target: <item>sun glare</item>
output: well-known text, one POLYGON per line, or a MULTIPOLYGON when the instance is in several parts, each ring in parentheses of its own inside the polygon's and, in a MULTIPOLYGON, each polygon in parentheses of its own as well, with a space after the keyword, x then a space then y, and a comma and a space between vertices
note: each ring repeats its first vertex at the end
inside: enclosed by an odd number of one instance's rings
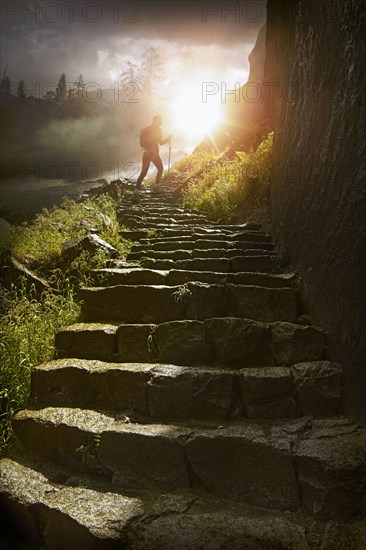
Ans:
POLYGON ((218 124, 220 119, 220 104, 219 100, 212 96, 207 98, 207 102, 203 102, 201 90, 191 88, 178 95, 172 106, 172 127, 178 132, 191 144, 196 144, 206 134, 210 134, 218 124))

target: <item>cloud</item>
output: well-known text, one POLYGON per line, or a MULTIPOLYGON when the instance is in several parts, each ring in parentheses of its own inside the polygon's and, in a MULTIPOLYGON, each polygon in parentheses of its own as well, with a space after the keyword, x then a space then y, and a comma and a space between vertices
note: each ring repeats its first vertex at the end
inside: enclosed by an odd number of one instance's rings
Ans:
MULTIPOLYGON (((126 3, 107 0, 93 3, 100 6, 101 18, 92 24, 93 11, 84 9, 92 3, 82 0, 73 15, 66 8, 68 3, 60 2, 61 16, 57 21, 49 22, 55 16, 51 9, 45 13, 38 24, 33 14, 22 14, 20 9, 13 15, 8 15, 3 26, 2 51, 2 64, 9 63, 8 73, 15 82, 23 78, 31 87, 35 80, 43 82, 57 81, 61 73, 66 72, 71 82, 81 71, 87 79, 107 84, 110 80, 110 75, 118 73, 129 60, 137 61, 145 49, 151 45, 158 47, 165 57, 165 62, 168 66, 176 55, 182 56, 183 50, 189 46, 197 59, 202 59, 201 66, 217 63, 222 69, 226 66, 246 70, 246 59, 265 16, 264 0, 233 2, 240 7, 240 16, 237 21, 234 14, 225 13, 226 2, 210 2, 212 14, 206 17, 207 21, 203 21, 203 8, 205 2, 195 1, 147 1, 126 3), (256 5, 262 17, 250 22, 244 7, 256 5), (136 15, 132 13, 134 5, 137 10, 136 15), (209 55, 210 51, 215 53, 216 57, 209 55), (120 6, 118 14, 115 7, 120 6), (134 16, 137 22, 131 22, 134 16)), ((25 2, 17 2, 18 7, 23 6, 25 2)))

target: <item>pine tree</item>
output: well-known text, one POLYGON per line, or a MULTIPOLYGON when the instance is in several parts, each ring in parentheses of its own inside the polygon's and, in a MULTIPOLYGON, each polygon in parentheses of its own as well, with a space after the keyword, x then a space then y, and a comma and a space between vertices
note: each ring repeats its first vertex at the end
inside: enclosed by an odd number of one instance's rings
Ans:
POLYGON ((85 90, 86 84, 84 80, 84 78, 82 74, 79 74, 79 75, 75 81, 73 83, 74 86, 73 91, 75 96, 77 97, 81 97, 83 94, 85 90))
POLYGON ((0 86, 0 91, 6 95, 10 95, 11 93, 11 83, 10 78, 6 75, 7 76, 3 76, 0 86))
POLYGON ((56 99, 59 100, 64 100, 66 97, 67 89, 66 78, 65 73, 63 73, 60 78, 58 84, 56 88, 56 99))
POLYGON ((17 90, 17 94, 19 98, 23 103, 26 99, 25 83, 24 80, 21 80, 18 85, 17 90))
POLYGON ((129 61, 127 63, 127 68, 121 73, 120 78, 120 83, 122 87, 127 85, 131 83, 135 83, 140 89, 142 84, 141 73, 141 69, 135 64, 129 61))
POLYGON ((159 54, 157 50, 153 47, 149 47, 143 54, 143 59, 141 68, 142 82, 142 92, 152 101, 157 94, 157 87, 159 83, 164 79, 164 71, 162 62, 159 54))

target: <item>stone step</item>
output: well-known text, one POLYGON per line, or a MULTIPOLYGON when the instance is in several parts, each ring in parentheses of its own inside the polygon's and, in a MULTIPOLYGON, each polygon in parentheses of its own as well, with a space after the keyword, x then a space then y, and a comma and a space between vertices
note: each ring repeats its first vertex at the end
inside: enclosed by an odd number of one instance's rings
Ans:
POLYGON ((189 213, 202 215, 202 213, 195 211, 190 210, 186 210, 183 208, 176 206, 154 206, 143 208, 145 207, 137 205, 132 207, 128 206, 124 207, 122 206, 117 209, 118 214, 129 215, 143 215, 148 213, 153 214, 158 213, 156 214, 164 213, 168 214, 175 213, 183 214, 185 213, 189 213))
POLYGON ((271 239, 269 235, 252 231, 243 231, 207 230, 201 227, 195 228, 188 228, 184 231, 168 230, 164 232, 159 232, 159 236, 151 236, 141 239, 141 245, 152 245, 163 242, 170 242, 181 241, 179 242, 190 241, 205 240, 209 242, 219 241, 232 242, 250 242, 271 244, 271 239))
POLYGON ((116 325, 101 323, 79 323, 65 327, 56 333, 55 340, 57 358, 70 357, 85 359, 96 359, 115 362, 172 363, 179 365, 208 365, 214 367, 219 365, 239 368, 261 366, 281 366, 304 362, 322 360, 325 349, 325 336, 323 331, 314 327, 282 322, 265 323, 247 319, 231 318, 214 318, 203 321, 173 321, 157 325, 141 324, 126 324, 116 325))
POLYGON ((32 460, 29 456, 15 459, 8 458, 1 461, 0 496, 0 511, 9 531, 18 535, 4 543, 4 550, 47 548, 54 550, 81 548, 85 550, 114 550, 128 548, 132 550, 155 549, 200 550, 204 549, 259 550, 314 550, 313 540, 322 541, 322 550, 335 550, 341 541, 344 549, 363 550, 362 546, 354 545, 355 538, 361 540, 364 524, 359 520, 349 524, 324 522, 313 518, 306 513, 281 512, 237 503, 206 494, 197 489, 186 489, 165 494, 126 496, 114 488, 82 473, 76 480, 71 471, 52 468, 52 464, 32 460))
POLYGON ((179 260, 160 259, 148 258, 142 258, 139 262, 140 266, 148 269, 167 270, 174 269, 178 270, 199 271, 212 271, 226 273, 251 272, 274 273, 282 272, 278 265, 277 258, 271 255, 261 255, 245 256, 241 255, 233 257, 209 258, 211 257, 179 260))
POLYGON ((225 258, 253 256, 272 256, 276 254, 273 251, 260 249, 258 244, 258 248, 245 250, 246 249, 216 248, 204 249, 194 248, 193 250, 181 249, 171 251, 161 250, 153 250, 149 249, 136 252, 131 252, 127 254, 126 259, 128 261, 138 261, 143 258, 152 259, 184 260, 198 258, 202 259, 207 258, 211 259, 216 258, 220 259, 225 258))
POLYGON ((150 216, 146 216, 145 218, 140 218, 124 217, 120 219, 121 225, 132 228, 140 227, 155 228, 175 227, 180 228, 189 226, 190 227, 204 226, 207 225, 208 221, 207 219, 191 219, 182 218, 180 219, 164 217, 160 217, 158 218, 150 216))
POLYGON ((79 294, 84 303, 86 321, 92 323, 107 319, 127 323, 159 323, 182 319, 202 320, 212 317, 241 317, 263 321, 282 321, 295 322, 300 314, 300 298, 297 290, 290 288, 269 288, 257 286, 227 284, 223 285, 215 285, 197 282, 192 282, 177 286, 153 285, 122 285, 102 287, 92 287, 80 289, 79 294))
POLYGON ((35 549, 41 548, 56 550, 74 549, 79 548, 85 550, 116 550, 121 548, 121 538, 131 521, 138 518, 144 511, 144 506, 141 500, 113 492, 106 484, 99 490, 87 487, 94 484, 89 479, 81 480, 81 484, 75 486, 75 477, 55 474, 55 468, 49 473, 49 477, 36 469, 9 458, 5 458, 0 461, 0 509, 2 518, 6 519, 7 529, 16 535, 13 545, 0 546, 5 549, 35 549), (33 545, 28 546, 25 541, 33 545))
MULTIPOLYGON (((219 234, 223 231, 229 231, 233 233, 240 231, 241 227, 236 225, 224 225, 214 224, 211 222, 208 224, 203 224, 199 223, 190 225, 189 223, 187 227, 191 227, 196 230, 199 228, 203 231, 210 232, 215 232, 215 231, 219 234)), ((186 222, 182 223, 168 223, 159 221, 157 222, 153 222, 147 219, 143 227, 147 228, 151 230, 159 231, 180 230, 186 230, 187 226, 186 222)))
POLYGON ((113 268, 94 269, 93 273, 94 281, 97 286, 134 285, 140 284, 145 285, 180 285, 191 282, 199 282, 213 284, 222 284, 251 285, 272 288, 292 287, 296 284, 297 278, 294 273, 274 274, 256 273, 252 272, 226 273, 202 271, 166 270, 156 270, 140 268, 127 268, 123 269, 113 268))
POLYGON ((246 230, 242 231, 228 231, 217 229, 209 229, 201 227, 190 227, 192 228, 170 229, 164 229, 154 232, 148 229, 141 228, 134 230, 121 230, 119 235, 128 240, 141 240, 141 243, 150 243, 159 242, 162 240, 191 240, 207 238, 211 240, 231 240, 253 242, 270 242, 270 236, 264 234, 246 230))
POLYGON ((326 361, 317 361, 282 367, 243 368, 239 370, 202 367, 194 367, 157 364, 142 364, 136 363, 122 364, 70 358, 50 361, 32 369, 31 400, 38 408, 51 406, 64 407, 89 408, 111 411, 115 415, 123 413, 131 419, 159 419, 222 420, 246 418, 288 418, 307 415, 318 417, 332 416, 338 413, 342 372, 339 366, 326 361))
POLYGON ((277 421, 249 421, 231 422, 224 425, 156 424, 136 424, 118 420, 104 414, 89 410, 61 408, 48 408, 40 410, 25 410, 16 414, 13 424, 15 433, 26 449, 44 459, 68 466, 72 464, 75 471, 100 473, 125 490, 169 491, 197 486, 230 499, 268 508, 295 511, 303 507, 313 515, 326 519, 347 519, 363 508, 366 485, 366 429, 340 418, 317 420, 307 418, 277 421))
POLYGON ((143 224, 146 221, 150 221, 158 223, 163 223, 196 222, 203 222, 206 224, 212 223, 207 217, 197 214, 174 212, 169 213, 167 209, 161 209, 161 212, 154 213, 146 209, 145 213, 143 211, 132 213, 127 213, 123 212, 119 213, 119 221, 123 224, 128 222, 126 221, 132 221, 143 224))
POLYGON ((191 251, 195 249, 205 250, 216 249, 226 249, 231 250, 236 249, 241 251, 246 250, 260 249, 262 250, 273 251, 273 244, 265 242, 256 242, 225 240, 220 240, 204 239, 200 238, 195 240, 162 240, 159 242, 152 242, 135 245, 132 246, 130 252, 133 253, 144 251, 167 251, 186 250, 191 251))

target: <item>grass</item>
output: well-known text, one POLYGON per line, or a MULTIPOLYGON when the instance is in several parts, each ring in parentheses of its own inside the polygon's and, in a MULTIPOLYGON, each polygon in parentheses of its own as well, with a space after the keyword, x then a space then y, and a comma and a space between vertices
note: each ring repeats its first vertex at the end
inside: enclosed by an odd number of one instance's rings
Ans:
POLYGON ((49 210, 45 209, 37 215, 32 223, 24 223, 11 229, 7 247, 15 257, 40 273, 46 275, 55 268, 60 266, 62 247, 64 242, 82 238, 92 231, 95 230, 101 238, 106 240, 122 254, 127 250, 127 243, 119 235, 120 228, 118 224, 115 201, 106 194, 101 196, 89 199, 81 203, 65 198, 60 207, 55 207, 49 210))
MULTIPOLYGON (((210 162, 206 170, 197 177, 193 177, 183 197, 183 203, 185 207, 197 209, 203 211, 213 220, 230 223, 236 223, 251 219, 265 222, 268 218, 267 208, 272 167, 273 134, 270 134, 259 146, 257 150, 249 153, 237 152, 233 160, 226 160, 219 162, 210 162)), ((191 162, 194 166, 195 159, 191 162)))
POLYGON ((178 175, 182 175, 186 179, 190 179, 195 177, 203 171, 209 170, 214 166, 215 162, 219 156, 219 154, 215 154, 211 152, 202 151, 204 152, 195 152, 189 155, 187 155, 175 163, 172 168, 172 173, 178 175))
POLYGON ((17 288, 13 288, 9 291, 3 291, 3 306, 5 311, 0 318, 0 348, 1 352, 0 371, 0 452, 4 450, 12 437, 11 420, 16 411, 26 406, 29 396, 31 372, 33 367, 48 359, 52 359, 53 351, 53 340, 55 332, 63 326, 77 321, 80 315, 81 304, 76 301, 71 288, 60 294, 44 293, 42 303, 38 301, 34 290, 26 291, 25 284, 17 288))
POLYGON ((70 240, 82 238, 91 231, 96 231, 100 237, 115 247, 121 256, 129 251, 130 243, 120 237, 116 203, 111 197, 104 195, 81 202, 65 199, 60 207, 44 210, 30 223, 12 227, 4 252, 12 254, 18 260, 41 276, 45 277, 55 291, 46 291, 39 297, 34 287, 29 288, 25 280, 8 290, 1 290, 0 337, 0 453, 3 453, 13 437, 11 421, 15 413, 26 406, 29 399, 31 374, 33 367, 53 357, 54 334, 63 326, 76 322, 81 319, 82 304, 77 297, 78 287, 88 284, 91 268, 105 267, 107 258, 104 252, 90 253, 83 251, 80 256, 69 265, 65 265, 61 255, 63 243, 70 240))

